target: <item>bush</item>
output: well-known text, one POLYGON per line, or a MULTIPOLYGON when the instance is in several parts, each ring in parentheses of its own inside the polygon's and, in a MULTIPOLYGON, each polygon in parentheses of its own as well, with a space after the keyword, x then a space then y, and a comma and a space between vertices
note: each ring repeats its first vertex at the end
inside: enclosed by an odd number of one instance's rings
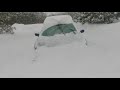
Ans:
POLYGON ((0 34, 7 34, 5 33, 10 34, 14 34, 14 30, 13 32, 14 28, 12 26, 8 25, 1 25, 0 28, 0 34))
POLYGON ((13 28, 11 26, 15 23, 11 22, 12 21, 11 18, 12 16, 13 18, 14 14, 10 12, 9 13, 7 12, 0 12, 0 34, 7 33, 13 34, 14 32, 13 33, 13 28))

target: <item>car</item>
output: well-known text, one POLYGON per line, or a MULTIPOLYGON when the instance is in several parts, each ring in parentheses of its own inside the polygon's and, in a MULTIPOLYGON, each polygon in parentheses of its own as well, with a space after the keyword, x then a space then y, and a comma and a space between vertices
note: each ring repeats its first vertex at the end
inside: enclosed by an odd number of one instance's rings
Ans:
POLYGON ((67 15, 60 15, 56 16, 51 16, 46 18, 43 24, 43 28, 42 29, 40 32, 41 33, 35 33, 35 37, 36 36, 38 37, 34 45, 34 48, 35 50, 39 48, 38 47, 44 46, 48 47, 52 47, 60 45, 68 44, 76 41, 83 42, 83 39, 86 43, 86 41, 82 35, 81 33, 84 33, 84 30, 80 30, 82 31, 78 32, 74 25, 74 23, 71 16, 67 15))

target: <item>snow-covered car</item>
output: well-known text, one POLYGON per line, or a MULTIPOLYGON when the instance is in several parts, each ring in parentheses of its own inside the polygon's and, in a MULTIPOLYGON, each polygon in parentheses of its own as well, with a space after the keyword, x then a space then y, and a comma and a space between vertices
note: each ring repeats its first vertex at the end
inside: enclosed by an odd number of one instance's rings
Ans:
POLYGON ((51 16, 46 18, 44 22, 43 27, 40 33, 35 33, 35 36, 39 36, 38 37, 34 45, 34 48, 37 49, 39 47, 44 46, 51 47, 59 45, 68 44, 73 42, 78 41, 82 43, 84 39, 81 34, 82 33, 85 31, 83 29, 80 34, 80 32, 77 32, 77 29, 75 27, 71 16, 67 15, 59 15, 57 16, 51 16))

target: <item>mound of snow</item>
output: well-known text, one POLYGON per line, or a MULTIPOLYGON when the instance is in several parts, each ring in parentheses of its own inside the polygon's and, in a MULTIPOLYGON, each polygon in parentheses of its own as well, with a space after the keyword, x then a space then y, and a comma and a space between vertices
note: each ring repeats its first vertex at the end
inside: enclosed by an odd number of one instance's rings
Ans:
POLYGON ((46 18, 43 25, 42 30, 43 31, 53 26, 60 24, 69 24, 73 23, 72 17, 68 15, 60 15, 56 16, 51 16, 46 18))
POLYGON ((85 45, 85 43, 84 39, 80 33, 77 33, 76 35, 72 33, 71 33, 64 35, 65 34, 61 34, 59 35, 60 34, 53 36, 49 37, 41 36, 37 39, 35 47, 39 47, 43 46, 52 47, 62 45, 69 44, 73 42, 78 42, 85 45))
POLYGON ((37 33, 35 32, 40 32, 43 26, 43 24, 29 24, 31 25, 27 24, 29 25, 19 24, 15 24, 11 27, 15 27, 17 29, 15 31, 16 33, 21 32, 19 33, 24 32, 22 33, 28 32, 32 32, 37 33))

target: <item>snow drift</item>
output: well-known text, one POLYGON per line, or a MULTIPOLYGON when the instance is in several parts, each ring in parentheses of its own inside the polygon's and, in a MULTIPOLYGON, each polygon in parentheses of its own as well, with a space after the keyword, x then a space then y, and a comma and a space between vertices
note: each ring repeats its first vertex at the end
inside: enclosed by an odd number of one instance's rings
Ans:
POLYGON ((88 40, 88 47, 80 47, 80 45, 78 42, 70 43, 72 44, 61 45, 57 47, 43 47, 39 49, 38 56, 39 56, 36 62, 33 65, 32 61, 34 57, 35 53, 33 47, 34 47, 34 43, 37 39, 34 35, 35 32, 39 32, 41 30, 42 24, 40 25, 21 25, 20 27, 18 24, 14 35, 0 35, 0 77, 110 77, 110 75, 114 75, 115 78, 116 74, 120 73, 120 40, 119 42, 120 34, 120 23, 113 23, 115 24, 103 25, 88 25, 88 24, 81 26, 80 24, 76 24, 76 28, 81 29, 85 29, 86 31, 84 35, 87 40, 88 40))
POLYGON ((80 45, 84 44, 85 46, 85 42, 86 43, 84 39, 81 35, 80 33, 75 34, 71 33, 65 35, 64 34, 58 35, 57 35, 50 37, 40 36, 40 38, 38 38, 36 44, 37 42, 37 47, 38 45, 40 49, 41 46, 52 47, 53 47, 61 45, 69 44, 73 42, 78 42, 82 44, 80 45))

